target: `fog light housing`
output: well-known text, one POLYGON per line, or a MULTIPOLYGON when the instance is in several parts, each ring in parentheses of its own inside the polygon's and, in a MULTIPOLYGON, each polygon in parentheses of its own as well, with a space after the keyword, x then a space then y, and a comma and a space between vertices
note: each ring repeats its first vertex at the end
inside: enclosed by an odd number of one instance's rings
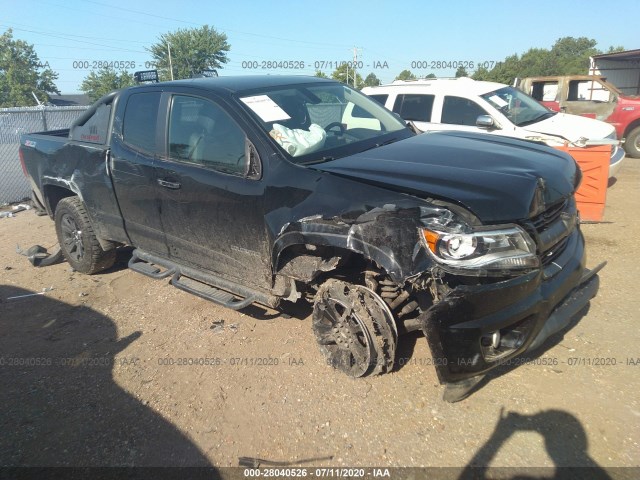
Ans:
POLYGON ((491 347, 495 349, 499 348, 501 339, 500 331, 497 331, 490 334, 481 337, 481 345, 485 347, 491 347))
POLYGON ((483 357, 488 362, 493 362, 510 355, 521 347, 530 335, 535 324, 535 317, 532 315, 513 325, 481 336, 480 341, 480 346, 483 357))

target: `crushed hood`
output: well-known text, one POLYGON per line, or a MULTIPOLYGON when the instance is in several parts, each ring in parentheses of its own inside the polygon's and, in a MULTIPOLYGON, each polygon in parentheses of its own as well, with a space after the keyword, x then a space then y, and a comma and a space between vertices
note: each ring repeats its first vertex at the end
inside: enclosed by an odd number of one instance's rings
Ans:
POLYGON ((533 202, 543 200, 546 205, 551 205, 571 195, 576 182, 577 168, 575 162, 569 155, 545 146, 525 141, 491 135, 462 132, 439 132, 419 135, 392 144, 316 165, 311 168, 425 198, 430 197, 445 199, 462 205, 473 212, 484 223, 502 223, 528 218, 532 210, 533 202))
POLYGON ((616 132, 612 125, 599 120, 571 114, 558 113, 556 115, 541 121, 520 128, 531 132, 562 137, 574 143, 580 143, 580 139, 595 140, 605 139, 611 134, 616 132))

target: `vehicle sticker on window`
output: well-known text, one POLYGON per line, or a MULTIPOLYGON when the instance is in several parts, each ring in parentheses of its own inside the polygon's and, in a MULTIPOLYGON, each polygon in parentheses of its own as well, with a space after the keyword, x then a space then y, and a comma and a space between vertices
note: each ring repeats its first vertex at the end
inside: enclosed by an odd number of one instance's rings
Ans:
POLYGON ((287 120, 291 118, 286 112, 269 97, 266 95, 258 95, 254 96, 241 98, 242 102, 246 104, 252 110, 265 122, 272 122, 276 121, 287 120))
POLYGON ((498 108, 501 108, 508 105, 508 102, 503 99, 497 95, 493 95, 487 99, 491 101, 491 102, 495 104, 498 108))

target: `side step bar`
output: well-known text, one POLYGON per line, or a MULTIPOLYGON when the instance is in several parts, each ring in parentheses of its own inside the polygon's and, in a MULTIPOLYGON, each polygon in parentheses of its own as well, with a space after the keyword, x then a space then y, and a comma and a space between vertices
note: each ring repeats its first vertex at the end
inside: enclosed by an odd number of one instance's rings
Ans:
POLYGON ((172 276, 170 283, 177 288, 205 299, 234 310, 240 310, 254 303, 259 303, 266 306, 274 308, 278 306, 280 299, 275 296, 260 292, 210 274, 191 268, 176 264, 169 260, 135 249, 128 265, 130 269, 155 279, 161 279, 172 276))
POLYGON ((165 271, 162 271, 158 264, 162 265, 149 255, 136 249, 134 250, 131 258, 128 263, 128 268, 142 274, 154 279, 162 279, 167 277, 176 273, 176 267, 165 267, 165 271))
POLYGON ((183 276, 180 272, 176 272, 173 276, 170 282, 173 286, 179 289, 234 310, 240 310, 255 302, 257 297, 251 296, 241 300, 236 300, 235 296, 229 293, 215 287, 191 278, 183 276))

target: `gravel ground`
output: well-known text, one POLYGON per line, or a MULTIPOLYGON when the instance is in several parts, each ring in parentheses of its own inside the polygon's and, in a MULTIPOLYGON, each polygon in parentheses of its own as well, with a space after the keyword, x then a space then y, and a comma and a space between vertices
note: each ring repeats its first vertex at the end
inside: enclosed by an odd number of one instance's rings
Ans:
POLYGON ((291 463, 312 458, 305 466, 442 466, 489 465, 505 467, 544 466, 640 467, 640 355, 638 339, 640 258, 639 199, 640 160, 628 159, 609 190, 604 223, 584 225, 590 268, 605 260, 610 262, 601 274, 601 290, 574 327, 551 341, 548 349, 528 363, 494 372, 489 382, 465 401, 455 404, 444 403, 425 339, 415 333, 403 339, 397 371, 380 377, 353 380, 325 365, 314 340, 307 308, 290 309, 287 314, 253 307, 241 313, 228 310, 126 269, 127 251, 120 253, 118 265, 104 273, 89 277, 72 271, 66 262, 37 270, 15 252, 15 246, 56 246, 53 222, 30 211, 0 221, 0 465, 123 465, 193 465, 236 466, 241 455, 291 463), (6 301, 10 297, 49 289, 41 295, 6 301))

